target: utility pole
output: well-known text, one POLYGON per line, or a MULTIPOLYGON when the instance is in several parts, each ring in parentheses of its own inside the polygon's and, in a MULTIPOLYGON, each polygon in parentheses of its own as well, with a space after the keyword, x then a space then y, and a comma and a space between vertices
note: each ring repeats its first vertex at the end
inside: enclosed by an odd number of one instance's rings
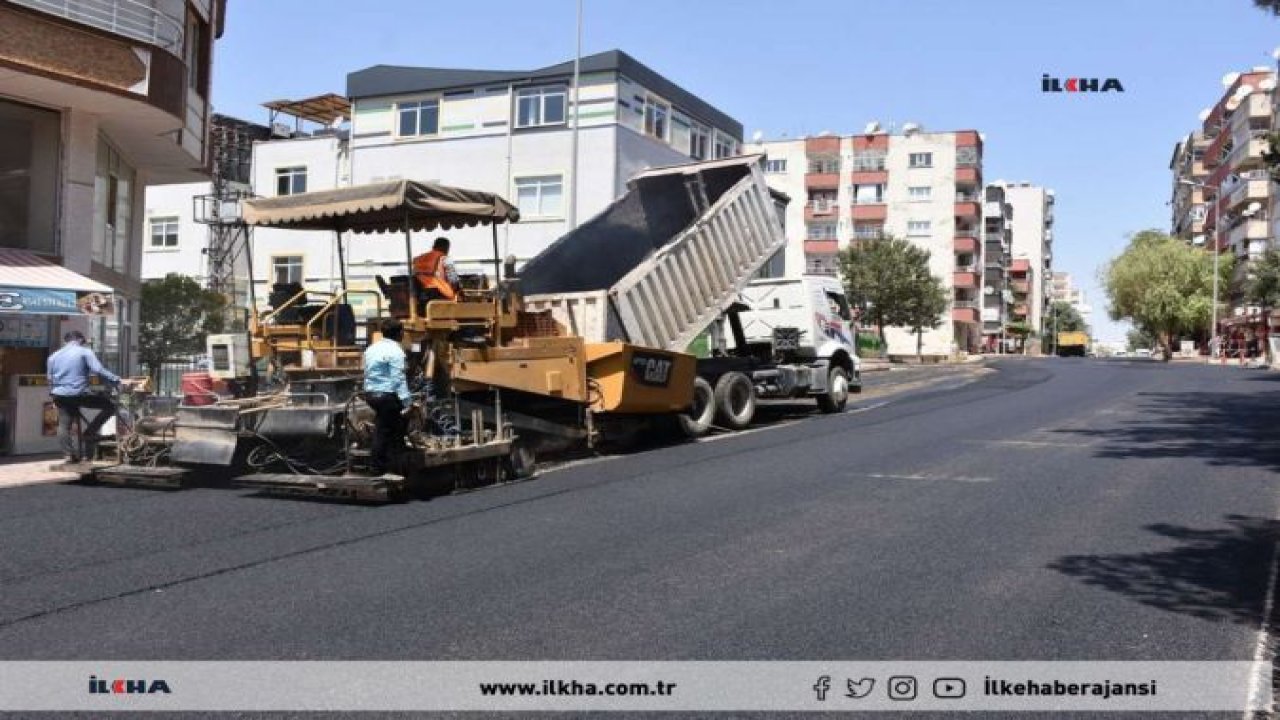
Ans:
POLYGON ((577 228, 578 165, 579 155, 579 104, 580 64, 582 49, 583 1, 577 0, 576 48, 573 73, 571 150, 570 179, 568 190, 567 225, 567 230, 571 231, 577 228))

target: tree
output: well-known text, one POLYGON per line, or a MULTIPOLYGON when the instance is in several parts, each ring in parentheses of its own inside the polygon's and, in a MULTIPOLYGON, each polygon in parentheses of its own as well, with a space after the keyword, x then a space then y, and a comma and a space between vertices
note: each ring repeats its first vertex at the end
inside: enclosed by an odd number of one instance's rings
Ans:
POLYGON ((1087 326, 1083 318, 1074 305, 1067 301, 1057 300, 1052 303, 1044 318, 1045 336, 1051 337, 1054 350, 1056 353, 1058 344, 1057 333, 1079 331, 1087 331, 1087 326))
POLYGON ((1126 335, 1127 347, 1128 351, 1133 352, 1140 349, 1150 349, 1156 344, 1156 338, 1151 333, 1139 327, 1134 327, 1129 330, 1126 335))
POLYGON ((163 364, 179 356, 196 354, 204 350, 206 337, 210 333, 220 332, 224 325, 225 298, 220 294, 203 288, 188 276, 171 274, 160 280, 149 281, 142 286, 139 331, 139 356, 154 378, 163 364))
MULTIPOLYGON (((876 325, 881 345, 885 347, 885 327, 890 326, 916 327, 915 321, 929 308, 928 285, 922 278, 931 277, 928 272, 929 252, 903 239, 886 237, 858 242, 840 251, 839 266, 847 297, 854 306, 865 309, 864 317, 876 325)), ((945 310, 945 293, 942 308, 936 314, 940 316, 945 310)), ((922 323, 919 327, 937 327, 922 323)))
MULTIPOLYGON (((922 272, 918 267, 912 275, 909 298, 905 304, 903 320, 903 324, 912 329, 917 338, 916 354, 918 361, 922 356, 923 329, 934 329, 940 325, 948 306, 948 295, 945 287, 939 279, 927 271, 927 263, 922 272)), ((925 251, 927 262, 929 252, 925 251)))
MULTIPOLYGON (((1113 320, 1126 319, 1152 333, 1161 347, 1163 360, 1172 358, 1172 344, 1176 336, 1203 331, 1209 326, 1212 308, 1213 252, 1197 248, 1155 230, 1146 230, 1132 235, 1128 247, 1101 270, 1101 281, 1110 300, 1109 314, 1113 320)), ((1225 255, 1220 258, 1220 284, 1225 288, 1231 276, 1234 257, 1225 255)))
MULTIPOLYGON (((1266 327, 1270 328, 1270 317, 1272 310, 1280 306, 1280 253, 1275 249, 1267 249, 1261 258, 1250 265, 1249 270, 1250 278, 1245 289, 1246 298, 1252 303, 1260 306, 1266 327)), ((1269 364, 1275 360, 1270 357, 1270 347, 1267 351, 1269 364)))

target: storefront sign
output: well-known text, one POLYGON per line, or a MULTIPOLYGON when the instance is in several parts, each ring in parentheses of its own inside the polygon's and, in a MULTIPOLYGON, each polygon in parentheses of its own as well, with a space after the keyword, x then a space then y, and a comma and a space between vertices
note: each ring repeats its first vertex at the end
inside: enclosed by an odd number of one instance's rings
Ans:
POLYGON ((17 313, 42 315, 76 315, 109 316, 115 314, 114 298, 110 293, 0 286, 0 314, 17 313))
POLYGON ((0 347, 29 347, 44 348, 49 347, 48 321, 42 318, 27 318, 16 316, 6 316, 0 315, 0 347))

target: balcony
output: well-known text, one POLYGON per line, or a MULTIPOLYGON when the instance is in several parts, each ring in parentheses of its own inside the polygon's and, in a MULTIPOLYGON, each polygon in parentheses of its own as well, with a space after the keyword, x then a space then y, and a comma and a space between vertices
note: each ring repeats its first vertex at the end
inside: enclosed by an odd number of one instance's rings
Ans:
POLYGON ((810 190, 819 189, 838 189, 839 185, 839 174, 835 172, 825 173, 806 173, 805 178, 805 187, 810 190))
POLYGON ((955 181, 957 185, 972 185, 980 183, 980 172, 978 168, 973 166, 956 167, 955 181))
POLYGON ((1021 258, 1023 259, 1013 259, 1010 265, 1010 271, 1015 274, 1024 274, 1030 271, 1030 263, 1029 259, 1021 258))
POLYGON ((816 155, 831 155, 838 156, 840 152, 841 138, 834 135, 824 135, 826 136, 812 137, 805 139, 805 145, 806 153, 811 156, 816 155))
POLYGON ((965 200, 955 202, 954 209, 954 215, 959 218, 972 218, 976 220, 980 215, 980 210, 979 203, 975 201, 965 200))
POLYGON ((1250 201, 1264 202, 1269 200, 1270 196, 1269 190, 1270 182, 1263 179, 1242 181, 1226 198, 1226 209, 1231 210, 1250 201))
POLYGON ((1249 240, 1262 240, 1269 237, 1268 221, 1262 220, 1247 220, 1229 231, 1226 236, 1226 245, 1236 248, 1246 246, 1249 240))
POLYGON ((163 49, 176 56, 181 57, 184 45, 185 18, 179 14, 174 15, 136 0, 11 0, 14 4, 22 6, 135 41, 163 49))
POLYGON ((804 220, 807 222, 820 221, 825 221, 832 222, 836 221, 838 213, 838 205, 835 203, 807 203, 804 207, 804 220))
POLYGON ((854 226, 853 238, 856 240, 876 240, 883 239, 885 235, 883 225, 862 224, 854 226))
POLYGON ((973 271, 953 272, 953 287, 961 289, 976 289, 978 286, 978 277, 976 272, 973 271))
POLYGON ((852 218, 856 221, 884 221, 887 216, 887 206, 882 203, 877 204, 855 204, 852 208, 852 218))
POLYGON ((976 254, 978 250, 978 244, 977 239, 970 234, 967 234, 963 231, 957 229, 957 235, 954 239, 953 247, 955 254, 976 254))
POLYGON ((1025 318, 1028 313, 1028 306, 1025 304, 1015 304, 1012 309, 1011 314, 1016 318, 1025 318))
POLYGON ((997 201, 988 201, 984 203, 983 212, 985 217, 989 218, 1002 219, 1004 216, 1004 203, 997 201))
POLYGON ((877 184, 888 184, 888 172, 882 169, 880 170, 854 170, 851 174, 851 183, 856 185, 861 184, 866 184, 870 185, 877 184))
POLYGON ((837 240, 807 240, 803 243, 806 254, 815 255, 832 255, 837 253, 839 249, 837 240))
POLYGON ((972 303, 976 301, 963 301, 957 300, 951 312, 953 322, 968 323, 976 324, 980 322, 980 309, 975 305, 968 306, 964 303, 972 303))
POLYGON ((1030 289, 1029 282, 1025 281, 1014 280, 1009 283, 1011 291, 1017 295, 1026 295, 1030 289))
POLYGON ((1267 130, 1254 130, 1246 141, 1237 143, 1233 149, 1224 160, 1222 164, 1233 171, 1262 167, 1263 163, 1262 156, 1267 147, 1265 137, 1267 130))

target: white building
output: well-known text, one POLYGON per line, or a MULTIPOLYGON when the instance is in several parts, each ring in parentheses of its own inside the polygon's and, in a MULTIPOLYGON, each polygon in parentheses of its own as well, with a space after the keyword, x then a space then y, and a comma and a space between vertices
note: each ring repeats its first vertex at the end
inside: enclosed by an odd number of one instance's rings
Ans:
MULTIPOLYGON (((520 206, 521 222, 499 228, 499 254, 527 261, 568 230, 573 220, 579 225, 622 195, 627 179, 643 168, 738 154, 743 130, 737 121, 618 50, 582 57, 578 105, 578 158, 576 178, 571 171, 574 111, 571 61, 526 72, 375 66, 349 74, 347 93, 353 105, 350 129, 255 143, 252 164, 252 192, 263 197, 396 179, 424 180, 498 193, 520 206)), ((327 289, 337 284, 334 234, 260 229, 254 231, 254 264, 260 302, 274 282, 301 282, 310 288, 327 289)), ((376 290, 375 277, 406 273, 403 236, 360 235, 346 239, 350 288, 376 290)), ((493 238, 489 228, 468 228, 450 232, 413 235, 414 254, 427 250, 433 237, 444 234, 454 242, 451 254, 460 272, 492 272, 493 238)), ((161 275, 163 252, 155 252, 147 276, 161 275)), ((176 201, 149 210, 148 215, 172 215, 176 201)), ((194 254, 183 252, 182 265, 195 263, 194 254)))
POLYGON ((1045 316, 1051 285, 1047 280, 1052 274, 1053 229, 1055 196, 1052 190, 1025 182, 1009 183, 998 181, 994 183, 1004 188, 1005 200, 1012 208, 1008 225, 1012 232, 1011 251, 1011 274, 1015 301, 1014 320, 1026 322, 1033 332, 1041 333, 1044 329, 1043 320, 1045 316))
MULTIPOLYGON (((786 257, 787 272, 836 273, 838 251, 853 242, 891 235, 909 240, 930 252, 930 271, 943 282, 951 302, 938 328, 923 332, 923 355, 948 356, 955 350, 977 351, 983 342, 980 310, 982 139, 977 131, 928 132, 910 123, 896 133, 886 133, 873 123, 863 135, 841 136, 829 134, 808 138, 768 141, 748 146, 747 151, 767 153, 766 171, 771 186, 793 198, 785 218, 789 241, 786 257)), ((886 337, 891 355, 915 355, 916 336, 905 328, 887 328, 886 337)))

